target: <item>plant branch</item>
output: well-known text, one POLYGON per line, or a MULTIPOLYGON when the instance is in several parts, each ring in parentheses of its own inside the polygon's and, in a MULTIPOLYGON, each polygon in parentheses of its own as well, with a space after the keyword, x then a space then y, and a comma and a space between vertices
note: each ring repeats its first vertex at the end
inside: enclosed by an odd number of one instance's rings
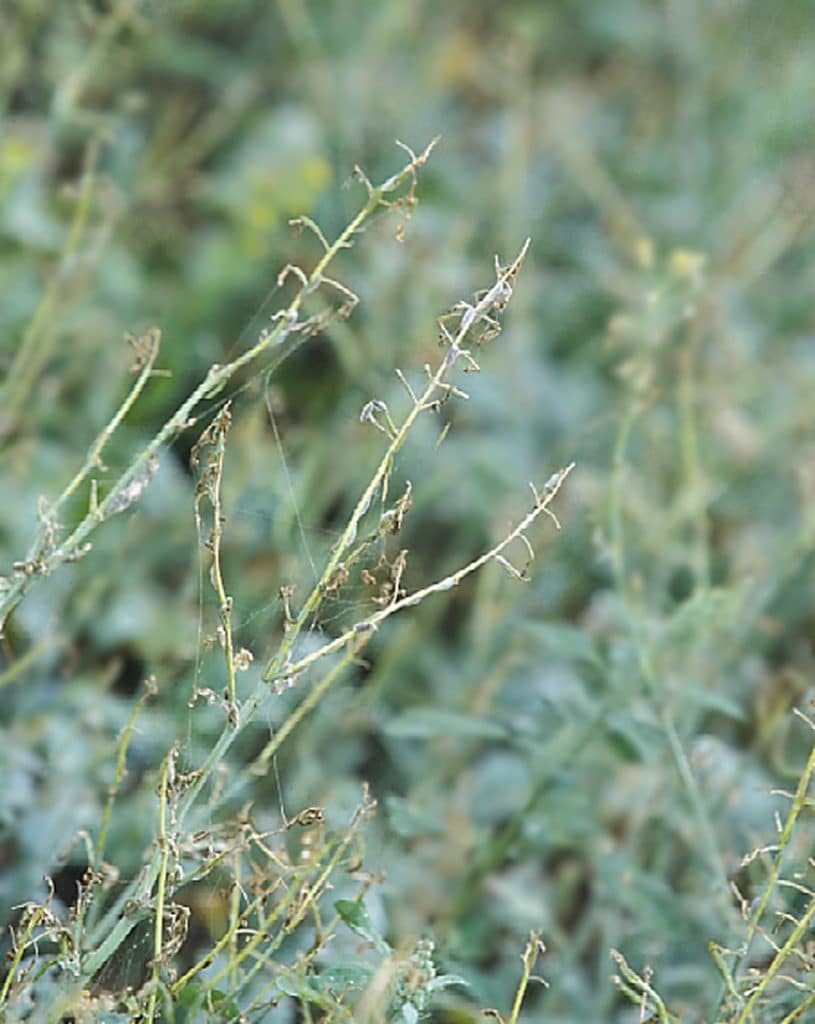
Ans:
POLYGON ((575 463, 570 463, 553 475, 546 485, 542 494, 532 508, 501 541, 462 568, 433 583, 389 604, 300 660, 287 664, 284 670, 273 676, 263 675, 268 680, 292 678, 300 674, 320 659, 340 649, 366 633, 372 632, 386 619, 398 612, 418 604, 433 594, 449 590, 461 583, 464 579, 501 554, 513 541, 522 536, 540 515, 549 513, 549 506, 556 496, 566 478, 575 467, 575 463))
MULTIPOLYGON (((502 311, 512 294, 512 284, 520 269, 527 253, 530 243, 528 238, 516 257, 508 267, 501 268, 496 264, 496 282, 473 306, 465 304, 455 336, 448 336, 449 346, 435 373, 429 375, 428 383, 419 397, 414 397, 412 406, 399 428, 389 423, 391 440, 372 477, 359 499, 345 528, 330 556, 320 579, 306 599, 296 619, 289 625, 276 653, 268 662, 263 674, 264 680, 268 681, 283 673, 297 637, 319 608, 341 563, 345 553, 356 539, 361 521, 368 511, 378 491, 385 488, 393 465, 394 457, 403 445, 411 428, 420 414, 432 408, 437 391, 446 391, 445 378, 460 358, 469 355, 460 346, 474 326, 481 323, 497 309, 502 311)), ((368 403, 363 411, 363 418, 371 418, 373 410, 366 416, 373 403, 368 403)))
MULTIPOLYGON (((62 564, 76 559, 86 552, 85 539, 103 522, 132 503, 134 490, 137 497, 156 468, 161 450, 180 433, 195 423, 193 414, 204 399, 211 397, 223 388, 241 368, 255 362, 266 353, 276 349, 279 355, 276 365, 296 348, 308 334, 309 320, 298 326, 298 315, 305 298, 322 284, 324 271, 338 253, 349 246, 363 225, 379 207, 408 206, 412 204, 416 170, 425 164, 438 140, 434 139, 421 153, 412 155, 410 162, 376 188, 364 179, 368 193, 366 202, 321 257, 309 275, 303 275, 304 281, 289 305, 272 316, 272 326, 263 330, 255 344, 228 364, 212 366, 205 377, 119 477, 101 504, 92 501, 88 512, 63 542, 41 558, 15 564, 11 578, 0 591, 0 636, 7 617, 19 603, 35 578, 45 576, 62 564), (407 183, 411 183, 408 193, 393 200, 386 198, 407 183), (291 334, 295 335, 286 348, 280 348, 291 334)), ((118 413, 111 422, 118 425, 122 418, 118 413)))

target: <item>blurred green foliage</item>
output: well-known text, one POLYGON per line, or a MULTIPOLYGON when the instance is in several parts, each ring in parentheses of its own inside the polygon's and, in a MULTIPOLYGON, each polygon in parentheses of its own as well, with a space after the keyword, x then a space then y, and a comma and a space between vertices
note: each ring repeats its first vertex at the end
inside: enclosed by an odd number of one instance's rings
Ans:
MULTIPOLYGON (((472 399, 443 409, 452 430, 436 449, 437 425, 425 420, 399 458, 396 485, 412 480, 415 501, 404 528, 411 588, 471 560, 528 507, 527 480, 541 484, 558 465, 577 460, 558 510, 562 532, 538 526, 530 586, 506 578, 497 566, 384 626, 365 651, 369 665, 331 694, 283 747, 273 779, 245 780, 234 806, 251 799, 260 818, 319 804, 331 819, 346 817, 365 778, 381 805, 368 831, 367 869, 388 872, 367 901, 376 928, 398 949, 432 933, 444 968, 470 984, 438 994, 434 1021, 475 1020, 473 1006, 510 1007, 526 934, 541 929, 548 989, 530 987, 523 1019, 568 1022, 636 1020, 610 979, 612 946, 639 968, 649 962, 666 1003, 689 1020, 709 1019, 721 989, 706 943, 737 941, 741 919, 729 880, 751 900, 756 880, 740 858, 774 836, 772 787, 794 788, 810 742, 789 711, 813 697, 813 628, 815 315, 814 20, 809 6, 748 0, 580 2, 189 0, 178 3, 19 0, 0 9, 0 542, 3 572, 29 548, 39 498, 62 490, 128 388, 126 333, 162 328, 161 369, 105 453, 111 472, 124 467, 206 372, 247 346, 288 293, 273 283, 286 262, 314 265, 318 243, 288 228, 288 218, 307 212, 332 238, 358 205, 360 185, 343 186, 358 163, 374 181, 400 165, 396 137, 419 149, 438 132, 444 139, 418 180, 419 206, 400 245, 393 217, 380 219, 337 264, 336 275, 361 296, 357 311, 303 346, 269 381, 285 463, 268 420, 262 375, 249 373, 236 385, 226 462, 224 560, 238 642, 262 664, 279 635, 279 587, 305 591, 375 465, 383 440, 357 417, 370 397, 405 407, 394 366, 415 380, 435 351, 436 316, 490 280, 492 253, 507 259, 533 236, 503 335, 479 356, 484 373, 465 382, 472 399)), ((9 622, 1 649, 0 913, 42 894, 46 872, 67 904, 85 863, 77 832, 98 828, 120 732, 149 673, 160 691, 139 720, 106 854, 124 875, 137 871, 155 829, 155 768, 179 733, 188 763, 199 763, 223 721, 215 711, 187 709, 193 676, 219 690, 222 665, 200 642, 218 624, 193 525, 192 432, 169 450, 139 503, 99 530, 90 555, 35 585, 9 622)), ((328 634, 362 616, 370 595, 354 579, 314 626, 328 634)), ((233 779, 301 696, 295 686, 233 756, 233 779)))

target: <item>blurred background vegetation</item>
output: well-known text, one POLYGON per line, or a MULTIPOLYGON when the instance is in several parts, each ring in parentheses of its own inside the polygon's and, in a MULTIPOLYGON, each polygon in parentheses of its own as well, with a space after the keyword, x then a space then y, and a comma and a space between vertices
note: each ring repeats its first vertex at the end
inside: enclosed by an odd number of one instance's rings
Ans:
MULTIPOLYGON (((238 641, 262 664, 279 636, 279 587, 304 592, 382 451, 381 437, 357 419, 370 397, 405 406, 393 367, 415 376, 437 351, 435 317, 492 280, 492 254, 507 259, 533 237, 502 336, 480 355, 484 373, 467 381, 472 400, 444 408, 451 432, 436 449, 437 424, 423 421, 396 466, 416 499, 405 526, 409 585, 425 583, 473 558, 528 507, 528 486, 574 458, 578 465, 558 506, 563 532, 539 525, 531 584, 513 582, 496 567, 383 627, 365 651, 369 666, 344 682, 282 748, 274 776, 252 782, 242 796, 270 820, 313 804, 346 819, 366 779, 381 808, 367 832, 366 869, 385 873, 366 901, 373 921, 397 948, 433 935, 441 965, 470 983, 440 995, 434 1021, 475 1020, 473 1006, 510 1007, 528 929, 542 929, 548 989, 531 988, 523 1019, 569 1022, 636 1020, 611 981, 610 947, 656 970, 656 984, 675 1012, 705 1020, 721 989, 706 943, 732 941, 740 922, 729 879, 751 899, 754 881, 741 856, 774 837, 772 787, 793 788, 810 741, 789 711, 812 697, 815 515, 815 240, 814 89, 815 20, 808 5, 757 0, 350 1, 186 0, 176 3, 19 0, 0 6, 0 572, 24 556, 36 527, 37 496, 58 494, 127 390, 130 353, 121 336, 160 326, 164 376, 152 382, 106 453, 111 472, 126 466, 214 362, 223 363, 249 344, 287 294, 273 283, 286 262, 315 263, 316 239, 287 225, 306 212, 332 237, 359 205, 360 185, 344 188, 356 163, 375 181, 402 165, 395 138, 420 149, 438 132, 443 140, 419 178, 419 206, 400 245, 394 218, 379 220, 336 265, 336 275, 361 296, 358 310, 303 346, 269 381, 284 463, 256 374, 240 381, 226 461, 224 561, 238 641)), ((186 706, 194 673, 219 690, 221 663, 200 644, 217 620, 209 589, 201 587, 188 458, 193 435, 170 448, 140 502, 97 532, 91 554, 31 588, 1 640, 0 914, 42 893, 47 872, 67 905, 86 864, 78 830, 98 828, 120 731, 151 673, 160 691, 140 718, 106 856, 127 876, 138 869, 155 827, 154 770, 178 734, 193 765, 221 725, 186 706)), ((366 613, 366 588, 352 580, 317 625, 328 634, 366 613)), ((237 774, 301 695, 286 692, 232 759, 237 774)), ((193 901, 195 928, 219 932, 218 893, 193 901)))

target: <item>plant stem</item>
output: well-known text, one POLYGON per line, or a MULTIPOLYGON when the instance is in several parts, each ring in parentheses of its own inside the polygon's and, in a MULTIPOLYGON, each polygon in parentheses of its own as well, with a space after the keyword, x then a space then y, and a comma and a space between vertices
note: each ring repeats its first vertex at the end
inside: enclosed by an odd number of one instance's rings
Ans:
POLYGON ((11 432, 27 403, 38 374, 48 360, 59 320, 57 310, 66 290, 66 283, 71 280, 70 267, 86 226, 90 210, 95 180, 95 170, 100 148, 99 139, 94 139, 87 144, 82 172, 82 182, 72 220, 56 266, 43 296, 23 336, 0 392, 0 408, 2 412, 0 423, 0 439, 11 432))
POLYGON ((166 757, 162 765, 159 794, 159 823, 157 844, 160 860, 156 893, 152 972, 152 986, 149 997, 146 1021, 151 1024, 154 1019, 156 1003, 159 989, 163 940, 163 923, 167 872, 169 860, 169 845, 166 829, 166 812, 168 796, 168 776, 169 766, 175 755, 174 747, 166 757))
POLYGON ((556 473, 552 485, 533 507, 501 541, 468 564, 445 577, 384 607, 305 657, 295 662, 286 664, 285 668, 277 676, 271 671, 279 659, 276 655, 263 675, 265 680, 293 677, 301 673, 322 657, 340 649, 361 634, 375 630, 379 624, 397 612, 419 604, 432 594, 450 590, 467 577, 492 560, 527 530, 538 517, 546 512, 566 478, 574 468, 575 464, 571 463, 556 473))

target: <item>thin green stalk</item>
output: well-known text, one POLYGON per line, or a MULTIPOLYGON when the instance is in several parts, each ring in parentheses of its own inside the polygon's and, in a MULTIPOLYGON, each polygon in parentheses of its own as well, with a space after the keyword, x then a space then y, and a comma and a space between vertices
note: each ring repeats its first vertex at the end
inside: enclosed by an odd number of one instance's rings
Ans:
POLYGON ((54 649, 67 647, 67 638, 47 632, 45 632, 38 641, 0 672, 0 689, 11 684, 26 673, 31 666, 42 656, 47 652, 54 649))
POLYGON ((517 987, 510 1014, 507 1024, 517 1024, 523 1002, 532 974, 532 970, 537 959, 546 950, 538 932, 533 931, 521 957, 523 966, 521 978, 517 987))
POLYGON ((229 401, 209 426, 193 449, 191 464, 197 465, 202 449, 211 446, 196 489, 195 502, 195 519, 200 543, 203 526, 200 505, 206 495, 212 507, 212 525, 208 538, 202 542, 212 557, 210 579, 217 596, 220 622, 219 639, 224 655, 227 686, 227 699, 232 707, 236 703, 235 663, 231 615, 233 599, 227 594, 223 577, 221 557, 221 546, 226 518, 222 506, 222 485, 227 435, 232 421, 229 401))
POLYGON ((251 914, 260 909, 266 898, 265 892, 247 905, 242 914, 231 922, 229 927, 205 955, 198 960, 188 971, 169 986, 171 996, 176 997, 193 978, 212 963, 220 952, 232 944, 238 927, 249 918, 251 914))
POLYGON ((728 872, 713 829, 711 819, 703 800, 697 781, 671 716, 667 709, 663 709, 660 717, 663 729, 667 737, 678 773, 691 802, 701 831, 709 862, 725 905, 729 904, 731 894, 729 886, 728 872))
POLYGON ((641 1006, 641 1019, 645 1021, 645 1014, 649 1008, 648 999, 654 1005, 656 1020, 663 1024, 680 1024, 679 1019, 669 1012, 663 1000, 651 985, 648 976, 640 977, 628 964, 622 955, 616 950, 611 950, 612 959, 619 969, 622 977, 617 976, 614 980, 618 987, 634 1002, 641 1006))
POLYGON ((9 967, 0 992, 0 1008, 6 1003, 11 986, 25 951, 28 941, 35 930, 46 915, 46 907, 36 907, 31 914, 24 930, 19 936, 15 935, 12 947, 12 955, 9 967))
POLYGON ((113 806, 120 786, 126 774, 126 756, 136 721, 144 706, 157 692, 155 681, 152 677, 147 681, 145 691, 134 706, 122 731, 118 747, 113 781, 108 791, 108 798, 103 813, 91 867, 98 870, 102 867, 113 806))
MULTIPOLYGON (((360 647, 354 646, 342 657, 310 691, 304 699, 288 717, 265 746, 255 762, 258 770, 262 770, 286 740, 290 734, 309 713, 319 704, 323 697, 349 664, 358 657, 360 647)), ((364 641, 364 637, 359 638, 364 641)))
POLYGON ((153 1023, 160 981, 163 940, 163 925, 167 875, 169 860, 169 845, 166 828, 167 822, 168 780, 169 767, 176 753, 173 748, 165 759, 162 766, 159 791, 159 821, 157 843, 160 860, 155 901, 155 909, 151 991, 149 996, 146 1020, 149 1024, 153 1023))
POLYGON ((238 931, 241 920, 241 898, 242 894, 241 883, 241 851, 239 847, 235 852, 234 856, 229 904, 229 923, 228 927, 231 934, 228 957, 229 962, 232 967, 230 974, 230 991, 234 991, 238 986, 239 981, 238 964, 237 959, 239 950, 238 939, 238 931))
POLYGON ((87 146, 84 157, 81 185, 72 221, 53 273, 36 311, 23 336, 0 392, 0 408, 2 412, 0 423, 0 438, 13 430, 22 411, 27 405, 31 391, 42 368, 48 360, 60 319, 57 313, 66 291, 66 281, 70 281, 69 265, 74 258, 88 220, 95 181, 95 168, 99 157, 100 144, 98 139, 93 139, 87 146))
POLYGON ((626 462, 626 450, 633 425, 640 411, 639 404, 631 403, 620 425, 613 451, 609 508, 609 537, 612 568, 618 592, 624 596, 627 592, 625 553, 624 513, 623 509, 624 477, 626 462))
POLYGON ((154 374, 154 365, 160 349, 161 333, 157 328, 152 328, 142 337, 132 342, 135 348, 136 361, 134 365, 138 371, 138 375, 132 387, 112 418, 95 439, 88 452, 85 462, 53 504, 51 511, 55 516, 76 490, 88 477, 93 470, 103 470, 101 457, 105 447, 139 397, 147 382, 154 374))
MULTIPOLYGON (((632 612, 630 590, 627 578, 623 498, 624 492, 623 480, 626 462, 626 452, 632 427, 643 406, 638 402, 632 402, 619 428, 613 455, 609 517, 612 567, 618 592, 627 609, 626 619, 636 648, 641 673, 656 711, 661 721, 680 778, 687 792, 697 819, 710 864, 719 883, 721 891, 729 901, 729 887, 727 874, 710 819, 684 749, 669 712, 660 693, 641 618, 632 612)), ((688 437, 685 442, 692 449, 691 437, 693 433, 692 420, 684 425, 688 437)), ((696 462, 690 461, 688 472, 697 472, 696 462)), ((691 449, 687 457, 693 459, 691 449)))
MULTIPOLYGON (((98 835, 90 864, 94 871, 101 872, 105 871, 104 857, 112 812, 119 789, 126 774, 126 756, 136 721, 145 704, 156 692, 155 680, 151 677, 146 683, 145 691, 132 710, 122 731, 118 746, 113 780, 108 791, 108 797, 103 811, 98 835)), ((78 914, 75 924, 75 932, 79 938, 85 929, 93 927, 101 907, 101 900, 95 900, 90 905, 84 918, 82 913, 78 914)), ((83 912, 87 904, 82 900, 83 912)))
POLYGON ((729 905, 731 897, 728 874, 708 812, 688 758, 676 729, 672 716, 659 691, 656 675, 646 641, 640 628, 632 622, 632 630, 637 648, 639 667, 668 742, 679 777, 686 791, 695 815, 712 873, 716 881, 724 905, 729 905))
POLYGON ((779 1022, 779 1024, 792 1024, 796 1021, 802 1019, 804 1013, 815 1005, 815 995, 811 994, 805 999, 779 1022))

